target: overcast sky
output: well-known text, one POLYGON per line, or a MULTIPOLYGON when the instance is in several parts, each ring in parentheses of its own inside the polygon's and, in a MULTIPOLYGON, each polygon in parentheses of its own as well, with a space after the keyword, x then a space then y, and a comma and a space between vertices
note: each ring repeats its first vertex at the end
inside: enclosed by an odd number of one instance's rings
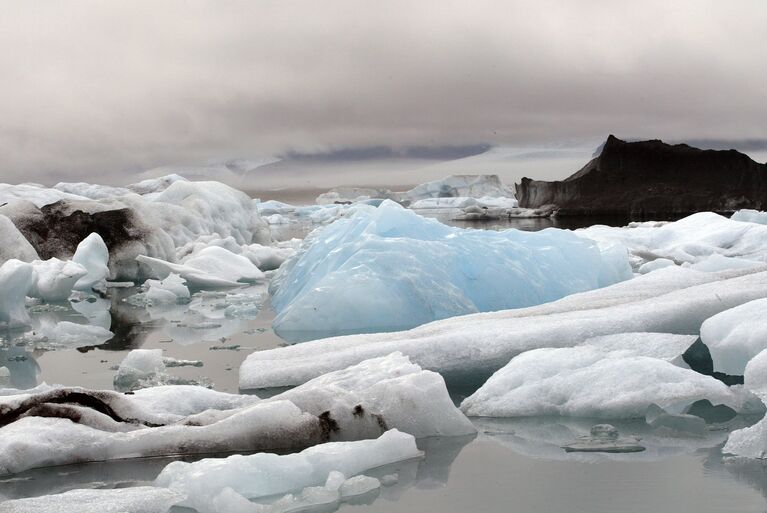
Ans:
POLYGON ((113 180, 135 171, 168 164, 200 164, 217 160, 371 146, 532 145, 605 136, 656 137, 667 139, 767 139, 767 1, 625 1, 607 0, 551 1, 285 1, 13 1, 3 2, 0 29, 0 170, 4 181, 113 180))

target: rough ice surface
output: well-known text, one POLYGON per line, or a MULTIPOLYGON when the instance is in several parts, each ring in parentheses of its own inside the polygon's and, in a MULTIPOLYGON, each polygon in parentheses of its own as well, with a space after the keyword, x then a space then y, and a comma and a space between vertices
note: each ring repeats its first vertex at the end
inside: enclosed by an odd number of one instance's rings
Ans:
POLYGON ((38 260, 31 261, 36 275, 35 281, 26 295, 50 302, 64 301, 69 297, 77 282, 88 274, 88 270, 84 266, 73 261, 64 261, 57 258, 53 258, 44 261, 38 260))
MULTIPOLYGON (((345 476, 355 476, 369 469, 421 456, 413 436, 391 429, 376 439, 351 442, 332 442, 311 447, 299 453, 283 455, 263 453, 248 455, 235 455, 221 459, 205 459, 194 463, 174 462, 165 467, 154 483, 183 494, 187 497, 181 504, 196 509, 202 513, 211 513, 217 510, 217 498, 226 490, 247 499, 257 499, 300 490, 325 484, 331 472, 339 472, 345 476)), ((362 484, 359 480, 348 485, 351 490, 362 484)))
POLYGON ((704 320, 718 313, 755 299, 767 297, 767 273, 760 268, 707 273, 676 267, 650 273, 609 287, 569 296, 554 302, 534 307, 457 317, 435 322, 404 332, 356 335, 314 341, 250 354, 240 368, 240 388, 264 388, 299 384, 327 372, 347 367, 366 359, 400 351, 421 367, 439 372, 448 379, 487 375, 502 367, 521 352, 537 348, 574 346, 594 336, 636 332, 654 332, 697 335, 704 320))
MULTIPOLYGON (((0 202, 9 204, 1 208, 2 212, 15 222, 40 214, 39 208, 62 200, 65 213, 77 210, 87 213, 93 213, 128 208, 134 221, 133 230, 142 232, 137 238, 112 250, 110 265, 112 278, 135 280, 147 278, 145 270, 135 262, 135 257, 139 254, 175 262, 175 248, 208 236, 223 238, 232 237, 239 245, 266 244, 272 242, 268 226, 259 215, 255 202, 246 194, 219 182, 191 182, 176 175, 149 180, 123 188, 117 188, 86 184, 58 184, 55 189, 33 184, 10 185, 0 183, 0 202)), ((27 254, 22 260, 32 260, 38 257, 27 254)))
POLYGON ((100 345, 111 339, 114 335, 111 331, 101 326, 86 324, 82 324, 66 321, 61 321, 54 323, 41 323, 37 329, 38 334, 44 338, 43 345, 47 348, 71 348, 100 345))
POLYGON ((174 505, 182 501, 183 495, 168 489, 146 486, 135 487, 112 489, 79 489, 57 494, 7 501, 0 503, 0 513, 6 513, 165 513, 174 505))
POLYGON ((287 339, 299 340, 311 333, 337 334, 390 331, 409 328, 435 320, 471 313, 529 306, 557 299, 566 295, 608 285, 631 277, 625 251, 612 247, 602 250, 595 243, 562 230, 551 229, 533 233, 514 230, 500 232, 454 228, 420 216, 388 200, 377 208, 360 206, 353 216, 342 219, 308 237, 299 253, 282 267, 272 281, 272 304, 277 314, 273 324, 276 332, 287 339))
POLYGON ((749 361, 767 347, 767 318, 765 314, 767 307, 767 298, 752 301, 722 312, 708 319, 702 324, 700 333, 702 342, 709 348, 715 371, 733 375, 743 375, 746 366, 749 361))
POLYGON ((0 240, 4 241, 0 249, 0 265, 6 261, 12 259, 16 259, 26 262, 30 262, 38 259, 38 255, 35 249, 27 240, 10 219, 4 215, 0 215, 0 240))
POLYGON ((690 368, 683 358, 683 354, 699 339, 696 335, 682 335, 663 333, 637 332, 639 333, 621 333, 585 339, 582 344, 592 346, 606 352, 615 351, 628 351, 638 355, 662 359, 682 368, 690 368))
POLYGON ((266 246, 258 244, 251 244, 242 248, 242 255, 249 259, 252 263, 262 271, 267 271, 279 268, 284 262, 295 254, 296 250, 290 246, 266 246))
POLYGON ((569 348, 543 348, 522 353, 497 372, 475 393, 463 401, 461 408, 467 415, 503 417, 556 415, 601 418, 643 418, 651 405, 656 405, 671 413, 683 413, 686 407, 699 400, 707 399, 714 404, 724 404, 737 411, 742 407, 742 399, 721 382, 711 377, 676 366, 665 360, 643 356, 641 345, 632 350, 607 351, 591 345, 569 348))
POLYGON ((759 224, 767 224, 767 212, 760 211, 749 209, 742 209, 735 212, 731 217, 732 220, 744 222, 749 222, 759 224))
POLYGON ((84 276, 77 280, 74 286, 76 290, 88 291, 95 290, 105 290, 105 284, 109 274, 108 261, 109 263, 109 252, 102 238, 97 233, 92 233, 78 244, 77 248, 72 258, 73 262, 83 267, 88 272, 84 276))
MULTIPOLYGON (((752 426, 731 432, 722 451, 724 453, 743 458, 758 459, 767 459, 767 416, 752 426)), ((763 403, 767 404, 767 350, 762 350, 747 363, 744 373, 744 387, 759 397, 763 403)))
POLYGON ((437 436, 455 436, 471 434, 476 432, 469 420, 454 406, 442 377, 436 373, 423 370, 400 353, 394 353, 384 357, 368 360, 345 369, 325 374, 272 398, 271 400, 289 400, 305 411, 318 415, 328 410, 341 428, 340 435, 347 439, 353 439, 370 432, 369 422, 375 431, 380 419, 390 426, 418 437, 437 436))
POLYGON ((638 269, 643 265, 661 258, 671 261, 678 265, 689 265, 701 262, 712 256, 725 257, 710 262, 712 269, 719 270, 742 267, 742 259, 763 263, 767 261, 767 226, 727 218, 711 212, 700 212, 674 222, 655 222, 633 223, 626 227, 612 227, 597 225, 575 231, 575 232, 596 241, 605 242, 620 243, 627 247, 631 253, 633 266, 638 269))
POLYGON ((488 208, 502 208, 506 209, 517 208, 518 204, 517 200, 512 197, 490 197, 488 196, 475 198, 469 197, 462 197, 442 197, 422 199, 416 201, 408 207, 414 210, 439 209, 454 209, 471 207, 488 208))
POLYGON ((638 273, 643 274, 657 270, 663 268, 676 265, 674 261, 666 258, 659 258, 646 262, 638 267, 638 273))
MULTIPOLYGON (((0 428, 0 474, 15 473, 32 468, 77 462, 179 454, 196 454, 213 452, 299 449, 328 441, 376 438, 389 429, 397 429, 420 437, 475 434, 475 428, 452 403, 443 379, 438 374, 422 370, 397 354, 327 375, 268 399, 260 400, 254 396, 224 394, 195 387, 173 386, 144 388, 129 396, 109 391, 93 391, 55 387, 32 391, 18 391, 0 398, 0 411, 28 411, 27 415, 0 428), (78 401, 82 394, 107 404, 108 409, 90 408, 78 401), (37 417, 35 411, 57 411, 59 418, 37 417)), ((136 359, 136 367, 150 370, 160 365, 159 354, 143 352, 136 359)))
POLYGON ((27 312, 25 304, 26 295, 35 282, 36 277, 33 265, 12 258, 3 263, 0 267, 0 311, 0 325, 9 328, 17 328, 30 325, 31 321, 27 312))
POLYGON ((164 279, 172 273, 177 274, 187 281, 188 286, 196 289, 240 286, 244 283, 251 282, 264 278, 264 274, 246 257, 234 253, 218 246, 209 246, 191 255, 180 263, 173 263, 142 255, 137 256, 138 261, 149 266, 159 277, 164 279))

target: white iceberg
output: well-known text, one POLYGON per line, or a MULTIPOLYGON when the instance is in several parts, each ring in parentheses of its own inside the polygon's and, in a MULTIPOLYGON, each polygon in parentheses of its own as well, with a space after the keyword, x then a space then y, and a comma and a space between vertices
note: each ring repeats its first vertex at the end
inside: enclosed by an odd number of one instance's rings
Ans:
POLYGON ((9 259, 0 266, 0 304, 0 324, 8 328, 17 328, 30 325, 31 321, 26 309, 25 298, 35 282, 36 277, 33 265, 14 259, 9 259))
POLYGON ((9 218, 4 215, 0 215, 0 238, 3 242, 2 248, 0 248, 0 264, 11 259, 16 259, 26 262, 30 262, 39 258, 37 252, 34 248, 9 218))
MULTIPOLYGON (((325 376, 282 394, 261 401, 255 396, 224 394, 190 386, 165 386, 138 390, 132 395, 72 388, 52 387, 0 397, 0 474, 15 473, 32 468, 78 462, 165 455, 268 450, 294 450, 329 441, 376 438, 389 429, 398 429, 419 436, 454 436, 475 434, 475 428, 452 403, 442 378, 438 374, 422 370, 400 355, 391 355, 378 361, 364 362, 357 366, 325 376)), ((144 354, 135 365, 143 370, 159 366, 158 354, 144 354)))
POLYGON ((400 351, 421 367, 439 372, 448 379, 486 376, 507 364, 516 355, 534 348, 574 346, 594 336, 636 332, 654 332, 697 335, 704 320, 718 313, 755 299, 767 297, 767 272, 756 269, 744 269, 719 273, 705 273, 676 267, 657 271, 605 288, 566 297, 558 301, 528 308, 456 317, 435 322, 404 332, 357 335, 320 340, 252 353, 243 363, 240 370, 240 388, 247 389, 296 385, 325 373, 350 366, 363 360, 400 351))
POLYGON ((142 255, 136 257, 137 261, 149 266, 162 280, 174 272, 183 278, 189 286, 197 289, 240 286, 264 278, 264 274, 247 258, 241 255, 235 254, 219 246, 209 246, 191 255, 181 263, 173 263, 142 255))
POLYGON ((339 334, 389 331, 414 327, 431 321, 464 314, 529 306, 551 301, 576 292, 582 292, 631 278, 626 251, 616 246, 600 248, 593 242, 562 230, 552 229, 534 233, 512 230, 500 232, 454 228, 416 214, 388 200, 376 208, 358 205, 354 214, 310 235, 297 255, 280 268, 271 285, 272 305, 277 313, 273 326, 278 335, 298 341, 310 333, 339 334))
POLYGON ((101 237, 96 233, 92 233, 78 244, 77 248, 72 258, 73 262, 83 267, 88 272, 78 280, 74 285, 75 290, 90 291, 94 290, 101 291, 105 290, 106 284, 106 280, 109 275, 109 270, 108 266, 109 258, 109 250, 101 237))
POLYGON ((509 417, 558 415, 608 419, 621 418, 644 418, 651 405, 656 405, 671 413, 684 413, 686 408, 697 401, 706 399, 715 404, 723 404, 737 411, 743 407, 743 398, 717 379, 675 365, 666 360, 643 355, 642 346, 627 350, 610 351, 594 346, 585 345, 571 348, 543 348, 522 353, 497 372, 477 391, 461 403, 461 410, 471 416, 509 417))
POLYGON ((183 500, 183 495, 168 489, 148 486, 137 486, 128 488, 106 489, 77 489, 62 493, 29 498, 6 501, 0 504, 0 513, 60 513, 65 511, 71 513, 166 513, 173 505, 177 504, 183 500))
POLYGON ((597 225, 577 230, 576 233, 603 243, 620 243, 627 247, 631 253, 634 267, 638 269, 646 263, 660 259, 670 260, 678 265, 687 265, 698 264, 712 257, 718 258, 700 266, 703 271, 707 266, 712 270, 717 271, 726 269, 743 267, 743 260, 761 263, 767 262, 767 226, 730 219, 711 212, 699 212, 675 222, 654 222, 632 223, 625 227, 612 227, 597 225))
POLYGON ((195 361, 177 360, 173 358, 163 357, 161 349, 136 349, 129 352, 120 364, 113 382, 115 390, 127 392, 139 389, 161 385, 192 385, 211 386, 206 378, 193 379, 184 379, 166 373, 166 367, 197 366, 195 361))
MULTIPOLYGON (((752 426, 731 432, 722 451, 723 453, 743 458, 758 459, 767 459, 767 416, 752 426)), ((767 405, 767 350, 763 350, 751 359, 745 367, 744 376, 744 387, 759 397, 763 403, 767 405)))
MULTIPOLYGON (((318 445, 295 454, 280 455, 264 453, 249 455, 236 455, 221 459, 205 459, 194 463, 174 462, 165 467, 155 481, 156 485, 168 488, 186 496, 181 505, 192 507, 203 513, 220 512, 221 501, 233 492, 245 499, 259 499, 327 484, 326 491, 336 493, 329 496, 338 501, 340 494, 352 495, 361 483, 346 481, 334 490, 330 474, 338 471, 344 476, 355 476, 369 469, 422 456, 413 436, 391 429, 376 439, 351 442, 337 442, 318 445)), ((289 511, 278 507, 272 511, 289 511)), ((369 481, 365 487, 370 490, 369 481)))
POLYGON ((767 306, 767 298, 752 301, 722 312, 708 319, 702 324, 700 333, 702 342, 709 348, 715 371, 733 375, 743 375, 746 366, 750 360, 767 348, 767 320, 765 313, 767 306))
POLYGON ((61 260, 57 258, 52 258, 44 261, 36 260, 32 262, 36 277, 35 282, 28 293, 30 297, 38 298, 49 302, 64 301, 69 297, 77 282, 89 273, 84 266, 69 260, 61 260))

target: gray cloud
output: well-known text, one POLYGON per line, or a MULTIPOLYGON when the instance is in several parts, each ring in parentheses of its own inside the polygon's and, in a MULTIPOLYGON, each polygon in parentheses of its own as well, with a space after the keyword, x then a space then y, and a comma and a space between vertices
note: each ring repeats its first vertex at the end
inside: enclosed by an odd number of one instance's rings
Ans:
POLYGON ((262 1, 66 2, 18 0, 4 3, 0 26, 0 168, 3 179, 128 181, 132 172, 165 164, 195 164, 228 158, 353 148, 470 145, 481 144, 522 145, 607 135, 707 140, 764 139, 767 123, 767 47, 764 43, 767 6, 762 0, 723 2, 708 0, 625 2, 593 0, 575 2, 430 0, 425 2, 351 0, 322 2, 262 1))

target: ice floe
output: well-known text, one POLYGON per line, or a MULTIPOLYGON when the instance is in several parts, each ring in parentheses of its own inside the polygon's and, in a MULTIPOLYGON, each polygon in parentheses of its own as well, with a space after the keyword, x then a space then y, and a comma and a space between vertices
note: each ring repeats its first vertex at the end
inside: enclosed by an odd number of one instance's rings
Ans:
POLYGON ((606 288, 568 296, 558 301, 534 307, 450 318, 403 332, 355 335, 307 342, 301 344, 253 353, 241 365, 240 384, 242 389, 295 385, 330 371, 340 369, 367 359, 400 351, 421 367, 439 372, 448 379, 486 376, 504 366, 515 356, 530 349, 573 346, 595 336, 637 332, 655 332, 697 335, 704 320, 718 313, 755 299, 767 297, 767 273, 759 268, 707 273, 676 267, 656 271, 606 288))
MULTIPOLYGON (((218 511, 239 511, 232 508, 232 504, 244 504, 244 499, 259 499, 317 487, 325 490, 312 490, 316 494, 322 491, 320 504, 335 503, 342 498, 372 490, 373 481, 361 479, 338 479, 358 475, 367 470, 404 460, 421 457, 422 453, 417 449, 414 436, 391 429, 376 439, 350 442, 339 442, 316 445, 296 454, 280 455, 262 453, 244 456, 236 455, 223 459, 205 459, 194 463, 176 462, 169 464, 156 479, 155 484, 187 496, 180 504, 194 508, 203 513, 212 513, 218 511)), ((292 511, 299 502, 319 503, 302 493, 304 501, 295 497, 281 497, 271 509, 259 509, 254 505, 243 511, 262 512, 292 511)))
POLYGON ((666 360, 643 355, 642 347, 612 351, 593 346, 585 345, 571 348, 543 348, 525 352, 514 358, 503 368, 498 371, 475 393, 463 401, 461 408, 467 415, 500 417, 556 415, 611 419, 616 418, 644 418, 649 407, 656 405, 671 413, 684 413, 687 407, 700 400, 708 400, 714 404, 723 404, 737 411, 743 408, 743 396, 734 392, 721 381, 675 365, 666 360))
MULTIPOLYGON (((0 474, 15 473, 31 468, 85 461, 100 461, 133 457, 237 451, 276 450, 294 450, 329 441, 376 438, 388 429, 397 429, 418 436, 448 436, 473 434, 475 429, 453 404, 440 375, 420 369, 400 355, 395 354, 319 378, 293 390, 260 401, 256 396, 222 394, 199 387, 169 386, 142 389, 129 396, 109 391, 93 391, 77 388, 47 387, 31 391, 18 391, 0 398, 0 474)), ((142 353, 135 367, 155 369, 160 365, 159 354, 142 353)))
POLYGON ((81 266, 86 270, 86 274, 79 279, 74 285, 74 289, 88 291, 94 290, 101 291, 105 291, 106 285, 106 280, 109 275, 109 270, 108 266, 109 258, 109 250, 101 237, 96 233, 92 233, 79 243, 72 259, 73 262, 81 266))
POLYGON ((60 513, 65 511, 71 513, 166 513, 174 505, 182 501, 184 496, 166 488, 146 486, 128 487, 130 488, 108 489, 81 489, 73 490, 62 493, 7 501, 0 504, 0 513, 60 513))
POLYGON ((767 299, 758 299, 722 312, 706 320, 701 327, 701 339, 710 351, 715 371, 733 375, 742 375, 749 361, 762 351, 767 348, 767 319, 765 313, 767 306, 767 299))

